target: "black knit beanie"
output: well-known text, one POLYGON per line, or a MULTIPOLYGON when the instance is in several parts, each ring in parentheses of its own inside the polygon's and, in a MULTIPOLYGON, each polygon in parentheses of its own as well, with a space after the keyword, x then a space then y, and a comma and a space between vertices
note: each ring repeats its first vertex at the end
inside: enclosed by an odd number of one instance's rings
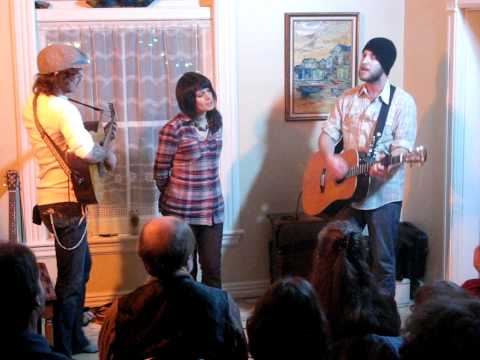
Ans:
POLYGON ((392 41, 386 38, 379 37, 369 40, 362 51, 369 50, 374 54, 381 65, 386 75, 389 75, 390 70, 394 63, 396 58, 396 50, 395 46, 392 41))

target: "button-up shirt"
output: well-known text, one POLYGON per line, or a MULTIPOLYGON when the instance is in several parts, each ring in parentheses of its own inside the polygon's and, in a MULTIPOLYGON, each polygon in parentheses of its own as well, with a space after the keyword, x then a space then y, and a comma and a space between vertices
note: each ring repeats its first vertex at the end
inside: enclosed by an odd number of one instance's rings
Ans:
POLYGON ((157 186, 160 191, 159 209, 164 214, 174 215, 183 219, 188 223, 194 225, 210 225, 224 222, 224 205, 219 175, 219 164, 222 145, 222 128, 212 134, 210 130, 205 138, 201 136, 193 124, 193 120, 180 113, 167 123, 160 131, 154 171, 154 175, 157 186))
MULTIPOLYGON (((390 92, 390 84, 387 80, 381 94, 372 100, 369 97, 365 84, 347 91, 339 98, 330 114, 326 124, 322 131, 330 137, 336 144, 343 136, 344 150, 353 149, 363 152, 368 152, 372 143, 373 135, 382 104, 389 104, 390 92)), ((383 132, 377 143, 375 150, 378 156, 382 153, 388 153, 397 148, 404 148, 409 150, 414 146, 416 135, 416 106, 413 97, 403 90, 397 87, 392 100, 383 132)), ((387 179, 372 177, 367 197, 362 201, 351 204, 354 208, 365 210, 376 209, 388 203, 402 200, 405 175, 404 167, 400 166, 392 171, 387 179)))

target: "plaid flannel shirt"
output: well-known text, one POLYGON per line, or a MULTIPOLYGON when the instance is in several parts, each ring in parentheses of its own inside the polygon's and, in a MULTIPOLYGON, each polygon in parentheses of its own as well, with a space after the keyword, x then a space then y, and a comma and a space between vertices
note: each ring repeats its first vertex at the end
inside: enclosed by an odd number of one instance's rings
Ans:
MULTIPOLYGON (((382 102, 388 104, 390 95, 390 82, 387 81, 381 93, 371 101, 368 95, 366 85, 362 85, 346 91, 339 99, 331 112, 323 130, 334 142, 338 142, 343 137, 345 150, 352 149, 364 152, 368 152, 372 139, 382 102)), ((390 153, 393 149, 401 147, 410 150, 414 145, 416 137, 416 106, 413 97, 402 89, 397 87, 391 103, 383 132, 376 146, 377 153, 390 153)), ((394 170, 388 179, 383 180, 372 176, 367 196, 362 202, 352 203, 352 207, 363 210, 375 209, 392 202, 401 201, 403 197, 405 174, 404 165, 394 170)))
POLYGON ((159 209, 163 214, 178 216, 191 225, 210 225, 224 222, 224 205, 219 175, 219 165, 222 146, 222 128, 213 134, 209 131, 205 140, 201 140, 197 131, 190 118, 183 114, 179 114, 172 119, 160 130, 154 172, 154 178, 160 192, 159 209))

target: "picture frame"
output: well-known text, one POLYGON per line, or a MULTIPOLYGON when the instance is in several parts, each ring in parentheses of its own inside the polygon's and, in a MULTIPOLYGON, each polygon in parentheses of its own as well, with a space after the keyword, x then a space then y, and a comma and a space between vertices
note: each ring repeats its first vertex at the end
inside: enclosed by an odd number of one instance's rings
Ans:
POLYGON ((338 97, 346 90, 357 85, 358 21, 358 13, 285 13, 285 120, 290 121, 317 120, 326 120, 338 97))

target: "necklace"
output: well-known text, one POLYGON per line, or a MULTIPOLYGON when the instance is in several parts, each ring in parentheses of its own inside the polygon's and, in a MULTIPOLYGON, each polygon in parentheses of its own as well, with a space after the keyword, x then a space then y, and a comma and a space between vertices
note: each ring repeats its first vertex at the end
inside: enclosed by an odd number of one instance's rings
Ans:
POLYGON ((193 125, 200 131, 207 131, 208 129, 208 122, 205 116, 200 118, 196 118, 193 122, 193 125))

